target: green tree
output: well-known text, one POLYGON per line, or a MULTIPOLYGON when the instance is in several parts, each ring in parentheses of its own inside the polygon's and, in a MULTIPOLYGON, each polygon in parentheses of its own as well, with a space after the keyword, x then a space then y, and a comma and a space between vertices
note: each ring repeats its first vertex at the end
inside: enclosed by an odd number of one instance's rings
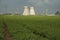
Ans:
POLYGON ((56 15, 60 15, 60 12, 58 11, 54 14, 56 15))

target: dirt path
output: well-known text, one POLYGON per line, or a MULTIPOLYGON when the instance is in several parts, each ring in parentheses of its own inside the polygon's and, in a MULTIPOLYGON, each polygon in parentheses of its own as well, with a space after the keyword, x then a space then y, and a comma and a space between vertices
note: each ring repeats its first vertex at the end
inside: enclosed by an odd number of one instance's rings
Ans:
POLYGON ((8 30, 8 27, 5 21, 3 19, 4 30, 4 34, 5 40, 12 40, 12 39, 8 30))

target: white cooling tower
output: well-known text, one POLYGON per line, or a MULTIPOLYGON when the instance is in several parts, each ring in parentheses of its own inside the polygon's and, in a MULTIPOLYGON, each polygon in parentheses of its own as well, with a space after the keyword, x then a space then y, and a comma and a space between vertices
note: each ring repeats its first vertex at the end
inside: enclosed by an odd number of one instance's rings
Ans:
POLYGON ((30 15, 35 15, 34 7, 30 7, 30 15))
POLYGON ((24 6, 24 10, 23 15, 25 16, 29 15, 29 11, 28 6, 24 6))

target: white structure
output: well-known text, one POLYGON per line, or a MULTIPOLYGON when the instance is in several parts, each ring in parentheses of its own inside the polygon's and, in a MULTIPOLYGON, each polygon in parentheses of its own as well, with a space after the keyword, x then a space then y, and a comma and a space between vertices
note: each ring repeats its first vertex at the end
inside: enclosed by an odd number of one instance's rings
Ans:
POLYGON ((28 6, 24 6, 24 10, 23 15, 25 16, 29 15, 29 11, 28 6))
POLYGON ((35 15, 34 7, 30 7, 30 15, 35 15))
POLYGON ((50 15, 46 15, 49 16, 55 16, 55 14, 48 14, 50 15))

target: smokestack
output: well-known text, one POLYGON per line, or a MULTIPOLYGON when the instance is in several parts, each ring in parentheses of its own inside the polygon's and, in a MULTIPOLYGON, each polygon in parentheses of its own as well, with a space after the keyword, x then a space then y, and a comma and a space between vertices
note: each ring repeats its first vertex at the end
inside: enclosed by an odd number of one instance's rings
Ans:
POLYGON ((30 7, 30 15, 35 15, 34 7, 30 7))
POLYGON ((24 10, 23 15, 25 16, 29 15, 29 11, 28 6, 24 6, 24 10))

